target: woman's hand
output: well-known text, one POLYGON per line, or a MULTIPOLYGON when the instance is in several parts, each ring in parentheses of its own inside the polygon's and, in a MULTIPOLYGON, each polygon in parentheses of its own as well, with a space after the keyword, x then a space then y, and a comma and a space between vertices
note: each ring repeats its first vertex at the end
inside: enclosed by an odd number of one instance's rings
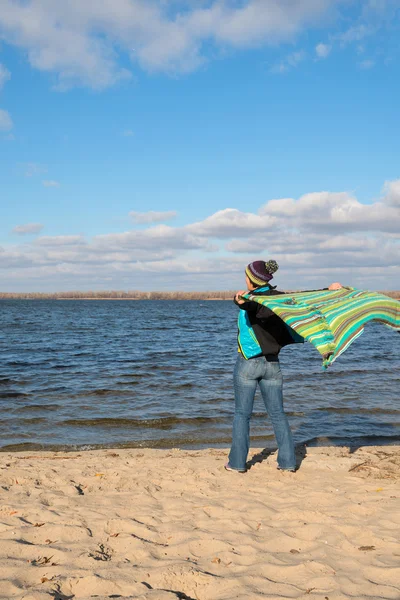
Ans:
POLYGON ((249 292, 246 290, 240 290, 242 291, 238 291, 235 296, 235 300, 238 304, 242 304, 246 302, 245 301, 243 298, 240 297, 249 292))
POLYGON ((339 282, 335 282, 330 285, 328 289, 331 290, 337 290, 342 288, 343 287, 339 282))

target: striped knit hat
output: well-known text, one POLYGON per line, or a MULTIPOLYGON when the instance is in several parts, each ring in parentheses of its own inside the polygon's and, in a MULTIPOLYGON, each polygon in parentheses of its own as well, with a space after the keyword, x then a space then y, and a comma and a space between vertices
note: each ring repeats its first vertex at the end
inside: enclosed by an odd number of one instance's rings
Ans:
POLYGON ((251 263, 246 267, 245 272, 246 274, 254 285, 259 286, 269 282, 273 278, 273 274, 277 271, 279 267, 276 261, 272 260, 266 262, 259 260, 251 263))

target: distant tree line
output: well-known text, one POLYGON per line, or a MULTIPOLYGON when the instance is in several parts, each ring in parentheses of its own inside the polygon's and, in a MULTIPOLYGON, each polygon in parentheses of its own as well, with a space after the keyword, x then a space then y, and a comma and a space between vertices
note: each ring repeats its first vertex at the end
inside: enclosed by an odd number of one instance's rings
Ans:
POLYGON ((147 300, 228 300, 232 299, 235 293, 234 291, 213 291, 195 292, 173 291, 174 292, 158 291, 145 292, 141 291, 118 291, 112 290, 110 291, 76 291, 48 293, 33 292, 25 293, 10 293, 0 292, 0 299, 52 299, 56 300, 77 299, 91 299, 95 300, 112 299, 116 300, 120 299, 147 300))
MULTIPOLYGON (((145 300, 231 300, 236 292, 232 291, 213 291, 193 292, 175 291, 171 292, 161 291, 153 291, 149 292, 137 291, 112 291, 78 291, 47 293, 34 292, 24 293, 12 293, 0 292, 0 299, 45 299, 62 300, 75 299, 80 300, 85 299, 96 300, 104 300, 111 299, 116 300, 120 299, 145 300)), ((383 291, 387 296, 400 299, 400 291, 383 291)))

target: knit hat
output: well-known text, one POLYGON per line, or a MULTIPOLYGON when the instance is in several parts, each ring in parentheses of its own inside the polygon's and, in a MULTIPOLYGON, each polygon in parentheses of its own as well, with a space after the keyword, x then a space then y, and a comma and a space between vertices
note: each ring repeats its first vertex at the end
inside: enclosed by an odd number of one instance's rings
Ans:
POLYGON ((273 274, 277 271, 279 267, 276 261, 272 260, 266 262, 259 260, 251 263, 246 267, 245 272, 246 274, 254 285, 259 286, 269 282, 273 278, 273 274))

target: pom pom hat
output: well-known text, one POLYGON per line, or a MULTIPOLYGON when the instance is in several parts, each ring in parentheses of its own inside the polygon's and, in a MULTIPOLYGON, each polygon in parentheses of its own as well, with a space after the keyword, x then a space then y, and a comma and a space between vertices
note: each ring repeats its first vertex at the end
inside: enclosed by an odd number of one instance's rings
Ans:
POLYGON ((246 274, 254 285, 259 286, 263 285, 267 283, 273 278, 273 274, 277 271, 279 267, 276 261, 272 260, 266 262, 259 260, 261 261, 255 261, 251 263, 246 267, 245 272, 246 274))

